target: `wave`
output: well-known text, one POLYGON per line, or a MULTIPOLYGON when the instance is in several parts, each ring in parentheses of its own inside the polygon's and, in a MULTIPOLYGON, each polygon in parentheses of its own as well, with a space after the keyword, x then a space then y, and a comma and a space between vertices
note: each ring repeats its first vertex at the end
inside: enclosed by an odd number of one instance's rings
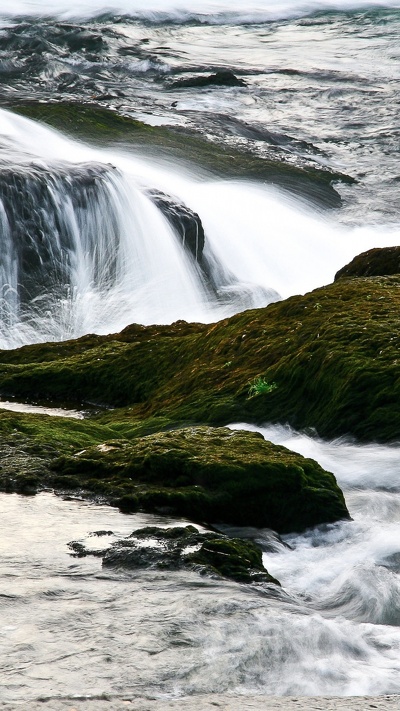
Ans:
POLYGON ((5 0, 0 10, 0 17, 7 18, 23 16, 30 16, 70 18, 89 18, 109 13, 119 15, 126 15, 132 18, 152 22, 188 22, 193 21, 208 24, 253 24, 300 17, 322 12, 347 12, 378 9, 400 9, 400 0, 325 0, 256 0, 247 4, 244 10, 242 0, 197 0, 193 3, 186 0, 83 0, 55 0, 50 4, 41 0, 5 0))

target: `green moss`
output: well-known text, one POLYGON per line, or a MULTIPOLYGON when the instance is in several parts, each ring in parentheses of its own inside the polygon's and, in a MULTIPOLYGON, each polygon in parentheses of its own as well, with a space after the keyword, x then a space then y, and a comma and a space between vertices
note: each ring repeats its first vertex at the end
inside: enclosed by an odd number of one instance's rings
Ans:
POLYGON ((11 104, 10 108, 15 112, 30 118, 41 121, 62 131, 94 143, 107 144, 113 143, 146 151, 147 156, 171 158, 196 166, 196 173, 202 170, 221 176, 244 179, 248 178, 273 183, 310 198, 320 201, 328 206, 336 206, 340 204, 340 197, 332 185, 334 181, 355 182, 350 176, 324 169, 308 167, 302 168, 278 161, 266 160, 233 148, 219 145, 181 129, 166 127, 153 127, 94 104, 66 102, 46 103, 31 101, 26 103, 11 104))
POLYGON ((395 247, 375 248, 358 255, 348 264, 338 271, 335 277, 335 281, 344 278, 364 277, 400 274, 400 246, 395 247))
POLYGON ((224 424, 230 421, 287 422, 297 428, 313 427, 323 436, 329 437, 350 434, 362 440, 396 441, 400 434, 400 388, 399 347, 400 277, 391 277, 344 279, 303 296, 297 296, 263 309, 248 311, 213 325, 179 323, 161 327, 133 326, 114 336, 93 336, 65 343, 39 345, 0 353, 0 393, 24 399, 95 402, 120 409, 105 412, 91 421, 127 438, 177 424, 203 423, 224 424), (249 398, 249 385, 258 377, 269 383, 276 383, 276 388, 249 398))
POLYGON ((49 485, 64 489, 79 488, 80 482, 72 477, 55 478, 49 468, 52 461, 62 454, 72 453, 87 446, 92 446, 103 441, 113 432, 108 427, 85 421, 50 417, 51 416, 15 413, 0 411, 0 490, 28 494, 34 493, 39 489, 49 485))
POLYGON ((265 441, 259 433, 234 431, 223 428, 194 427, 155 434, 135 439, 130 442, 112 441, 88 449, 72 456, 64 456, 53 462, 52 467, 58 478, 62 475, 79 479, 81 486, 97 490, 99 480, 107 483, 100 491, 111 494, 114 489, 124 484, 124 495, 113 500, 123 511, 142 510, 181 515, 196 521, 223 522, 239 525, 252 525, 272 528, 280 532, 299 530, 324 522, 331 522, 348 516, 343 497, 332 474, 326 473, 316 462, 265 441))

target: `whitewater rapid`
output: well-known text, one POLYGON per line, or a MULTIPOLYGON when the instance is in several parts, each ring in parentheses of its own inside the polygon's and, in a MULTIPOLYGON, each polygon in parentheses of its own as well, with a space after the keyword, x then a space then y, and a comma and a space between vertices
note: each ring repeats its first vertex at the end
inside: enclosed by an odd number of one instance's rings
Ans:
MULTIPOLYGON (((225 532, 254 538, 264 549, 264 564, 283 584, 274 594, 261 588, 174 571, 102 569, 99 557, 72 558, 67 543, 77 539, 89 548, 101 548, 103 539, 89 535, 95 531, 114 531, 114 541, 145 525, 175 525, 174 519, 140 514, 126 516, 109 507, 58 498, 47 492, 31 497, 0 495, 0 597, 3 609, 0 636, 3 652, 0 662, 0 686, 3 700, 27 700, 43 696, 118 694, 150 695, 159 699, 209 693, 339 696, 400 693, 400 550, 400 446, 367 445, 362 447, 345 440, 326 442, 277 425, 258 428, 266 438, 310 456, 335 473, 344 491, 353 520, 318 527, 301 534, 286 535, 281 541, 265 529, 232 529, 225 532)), ((256 429, 243 423, 232 427, 256 429)))
POLYGON ((41 0, 6 0, 1 7, 0 16, 46 16, 59 16, 63 18, 92 17, 109 12, 129 16, 133 18, 157 22, 185 22, 194 20, 211 24, 225 24, 229 23, 240 24, 257 23, 304 16, 319 12, 344 12, 368 9, 390 8, 395 9, 400 7, 398 0, 343 0, 254 0, 247 2, 244 10, 241 0, 196 0, 190 3, 186 0, 101 0, 71 0, 53 0, 50 7, 41 0))
POLYGON ((362 250, 400 243, 400 229, 396 226, 346 228, 282 190, 249 182, 216 180, 190 173, 188 168, 149 159, 133 152, 100 149, 74 140, 29 119, 0 110, 1 153, 0 234, 3 257, 0 267, 0 317, 2 322, 0 348, 14 347, 30 342, 77 337, 89 332, 106 333, 119 331, 129 323, 169 323, 179 319, 209 323, 245 309, 264 306, 273 301, 307 291, 332 281, 336 271, 362 250), (207 278, 197 262, 179 242, 173 227, 148 194, 156 189, 199 215, 205 232, 204 256, 209 274, 207 278))

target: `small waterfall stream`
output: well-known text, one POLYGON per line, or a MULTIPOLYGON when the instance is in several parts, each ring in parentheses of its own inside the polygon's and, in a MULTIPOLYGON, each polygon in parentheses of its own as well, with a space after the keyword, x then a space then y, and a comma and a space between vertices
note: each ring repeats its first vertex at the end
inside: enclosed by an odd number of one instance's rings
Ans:
POLYGON ((0 148, 0 347, 8 348, 38 341, 71 339, 89 332, 114 333, 130 323, 169 323, 179 319, 209 322, 330 282, 338 268, 359 252, 372 246, 398 244, 400 234, 397 228, 344 229, 337 226, 287 194, 251 183, 201 180, 187 173, 133 154, 91 148, 32 121, 2 110, 0 114, 2 141, 0 148), (187 236, 192 229, 204 232, 204 247, 200 239, 195 249, 190 249, 187 236))
MULTIPOLYGON (((270 185, 242 180, 228 181, 131 149, 90 146, 0 108, 0 348, 118 331, 130 323, 168 323, 177 319, 210 322, 327 284, 344 264, 366 249, 400 244, 398 209, 399 0, 127 0, 4 0, 0 9, 0 89, 3 106, 29 101, 91 103, 157 125, 169 124, 289 166, 327 166, 356 178, 355 185, 337 185, 345 207, 329 213, 270 185), (222 70, 238 77, 239 86, 204 86, 211 74, 222 70), (187 78, 198 85, 181 89, 187 78)), ((99 545, 95 531, 112 531, 116 540, 145 525, 175 525, 176 520, 139 514, 125 516, 114 508, 43 492, 36 496, 0 495, 0 700, 25 707, 40 696, 66 700, 74 695, 151 696, 161 699, 206 693, 321 695, 400 694, 400 446, 359 445, 350 441, 325 442, 280 426, 260 427, 264 437, 315 459, 337 476, 353 519, 283 538, 271 549, 271 531, 251 528, 239 532, 264 544, 264 563, 284 588, 275 592, 184 571, 105 569, 99 557, 73 558, 67 544, 72 540, 99 545)))

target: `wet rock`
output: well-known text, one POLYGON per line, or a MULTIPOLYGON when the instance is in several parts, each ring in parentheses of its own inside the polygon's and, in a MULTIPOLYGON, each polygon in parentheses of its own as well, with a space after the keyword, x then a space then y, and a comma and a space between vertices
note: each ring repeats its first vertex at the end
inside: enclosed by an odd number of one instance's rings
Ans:
POLYGON ((397 441, 400 436, 400 376, 398 322, 400 306, 400 275, 343 279, 307 294, 235 315, 216 324, 188 324, 182 321, 166 326, 131 325, 120 333, 107 336, 87 336, 70 342, 38 344, 0 353, 0 392, 27 401, 46 399, 80 406, 87 401, 115 408, 103 421, 117 428, 115 433, 127 432, 129 437, 150 433, 168 427, 194 423, 223 424, 227 422, 288 423, 297 429, 314 428, 323 437, 350 435, 364 441, 397 441))
POLYGON ((123 494, 112 502, 125 512, 138 510, 183 516, 195 521, 213 523, 222 522, 244 526, 267 527, 282 533, 301 530, 322 523, 349 517, 343 496, 333 475, 325 471, 314 461, 266 441, 259 433, 200 426, 158 433, 134 439, 130 442, 117 442, 105 448, 101 445, 87 449, 73 456, 61 457, 52 464, 60 482, 63 476, 76 478, 84 485, 96 489, 96 482, 100 484, 99 490, 114 492, 123 490, 123 494))
MULTIPOLYGON (((112 166, 92 162, 77 165, 60 163, 51 168, 32 163, 11 166, 7 163, 0 164, 0 203, 2 207, 1 225, 2 229, 3 283, 7 285, 5 300, 12 314, 16 308, 28 309, 31 318, 31 309, 36 308, 43 311, 58 299, 68 298, 70 288, 70 275, 74 268, 75 228, 81 233, 86 242, 85 248, 89 253, 96 252, 100 231, 96 222, 96 214, 102 214, 110 199, 105 183, 108 177, 116 172, 112 166), (77 219, 73 228, 66 212, 72 208, 77 219), (57 193, 65 196, 67 208, 61 206, 56 197, 57 193)), ((100 286, 100 281, 111 282, 115 279, 117 256, 117 235, 110 233, 104 246, 108 253, 107 270, 103 274, 96 263, 93 276, 96 286, 100 286)))
MULTIPOLYGON (((278 581, 269 574, 263 565, 261 549, 252 542, 227 537, 221 534, 209 532, 200 532, 193 526, 166 528, 148 527, 134 531, 129 537, 115 542, 102 554, 104 567, 135 569, 152 568, 166 570, 193 569, 203 574, 216 575, 243 583, 271 583, 279 585, 278 581)), ((77 541, 68 544, 74 555, 81 557, 85 555, 99 555, 98 551, 92 551, 77 541)))
POLYGON ((395 247, 375 248, 367 251, 355 257, 352 261, 337 272, 335 276, 335 281, 348 277, 370 277, 400 274, 400 245, 395 247))
POLYGON ((185 79, 181 79, 171 83, 169 88, 194 88, 216 86, 225 86, 229 87, 236 86, 246 86, 245 81, 239 78, 230 70, 222 70, 207 76, 195 76, 185 79))
MULTIPOLYGON (((181 129, 162 126, 153 127, 92 103, 19 101, 8 104, 14 111, 28 117, 42 121, 63 131, 67 131, 87 141, 95 141, 108 145, 112 142, 127 144, 157 151, 157 155, 163 155, 170 160, 171 156, 185 163, 190 162, 197 168, 205 169, 220 177, 256 179, 278 185, 319 203, 329 207, 338 207, 341 203, 340 195, 333 186, 334 182, 339 180, 350 184, 354 183, 354 179, 347 175, 307 164, 295 164, 272 156, 268 159, 254 156, 227 146, 205 140, 203 135, 196 135, 181 129)), ((79 77, 74 75, 73 83, 79 92, 79 77)), ((93 94, 103 93, 99 89, 93 86, 93 94)), ((71 76, 68 72, 68 84, 71 76)), ((86 79, 85 88, 89 87, 86 79)))
POLYGON ((200 264, 201 262, 203 253, 205 238, 203 226, 199 215, 184 204, 164 193, 155 189, 147 190, 147 193, 150 198, 162 212, 172 226, 176 235, 177 235, 183 245, 200 264))

